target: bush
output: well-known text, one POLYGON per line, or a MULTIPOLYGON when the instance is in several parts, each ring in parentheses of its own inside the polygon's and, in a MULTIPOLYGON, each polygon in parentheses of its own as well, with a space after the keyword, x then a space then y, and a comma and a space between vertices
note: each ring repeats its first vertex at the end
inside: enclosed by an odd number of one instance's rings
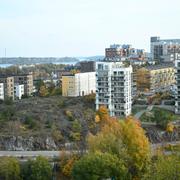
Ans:
POLYGON ((37 125, 35 121, 30 117, 26 117, 24 124, 27 125, 28 128, 30 129, 34 129, 36 126, 37 125))
POLYGON ((71 111, 67 110, 66 109, 65 114, 71 122, 72 120, 73 122, 74 118, 71 111))
POLYGON ((62 135, 60 130, 55 129, 53 130, 52 130, 51 134, 53 139, 54 139, 55 142, 58 142, 63 140, 64 139, 63 135, 62 135))

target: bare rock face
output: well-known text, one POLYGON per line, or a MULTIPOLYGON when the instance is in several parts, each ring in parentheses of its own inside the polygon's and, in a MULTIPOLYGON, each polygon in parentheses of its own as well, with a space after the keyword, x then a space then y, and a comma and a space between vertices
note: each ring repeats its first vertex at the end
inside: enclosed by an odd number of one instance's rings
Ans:
POLYGON ((28 138, 24 138, 21 136, 0 136, 0 150, 13 151, 25 151, 42 150, 58 150, 58 147, 54 141, 51 137, 32 137, 32 136, 28 138))

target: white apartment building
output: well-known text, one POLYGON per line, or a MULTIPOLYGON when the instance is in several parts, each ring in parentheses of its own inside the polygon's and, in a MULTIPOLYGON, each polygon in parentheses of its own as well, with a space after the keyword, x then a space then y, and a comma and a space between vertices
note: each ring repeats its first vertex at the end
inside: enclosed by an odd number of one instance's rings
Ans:
POLYGON ((101 105, 105 106, 108 108, 110 116, 127 116, 131 114, 132 102, 132 66, 126 67, 121 63, 123 62, 97 62, 96 65, 96 109, 98 110, 101 105))
POLYGON ((66 75, 62 76, 62 95, 65 96, 72 96, 72 97, 88 95, 88 94, 95 93, 96 91, 96 81, 95 72, 88 72, 86 73, 79 73, 72 75, 66 75))
POLYGON ((19 85, 21 84, 15 84, 14 89, 14 93, 15 99, 21 99, 24 94, 24 85, 23 84, 19 85))
POLYGON ((0 100, 4 100, 4 84, 2 83, 0 83, 0 100))
POLYGON ((175 61, 176 75, 176 88, 175 103, 175 112, 176 114, 180 114, 180 59, 175 61))

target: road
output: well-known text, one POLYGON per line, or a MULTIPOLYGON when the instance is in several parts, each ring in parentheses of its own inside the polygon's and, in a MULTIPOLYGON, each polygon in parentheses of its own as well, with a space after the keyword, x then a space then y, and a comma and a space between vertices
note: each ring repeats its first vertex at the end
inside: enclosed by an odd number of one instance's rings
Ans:
MULTIPOLYGON (((52 158, 61 157, 61 155, 65 153, 65 154, 69 155, 73 153, 79 153, 79 151, 0 151, 0 157, 7 156, 15 157, 20 158, 28 159, 29 158, 36 158, 38 156, 44 156, 48 158, 52 158)), ((174 145, 180 144, 180 141, 177 141, 173 142, 164 142, 156 144, 151 144, 151 148, 153 152, 154 151, 159 147, 169 144, 174 145)))

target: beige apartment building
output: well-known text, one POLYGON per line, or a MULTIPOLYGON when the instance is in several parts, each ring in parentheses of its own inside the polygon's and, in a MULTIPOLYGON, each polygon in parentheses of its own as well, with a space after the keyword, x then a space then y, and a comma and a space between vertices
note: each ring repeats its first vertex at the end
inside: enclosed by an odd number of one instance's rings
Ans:
POLYGON ((152 66, 149 66, 138 69, 136 73, 137 85, 137 91, 142 92, 157 92, 169 90, 170 86, 174 84, 175 84, 175 69, 173 65, 174 64, 169 63, 168 64, 164 64, 152 66))
POLYGON ((3 83, 4 85, 4 97, 6 98, 7 97, 11 97, 14 101, 14 77, 12 76, 7 76, 1 75, 0 78, 0 83, 3 83))

